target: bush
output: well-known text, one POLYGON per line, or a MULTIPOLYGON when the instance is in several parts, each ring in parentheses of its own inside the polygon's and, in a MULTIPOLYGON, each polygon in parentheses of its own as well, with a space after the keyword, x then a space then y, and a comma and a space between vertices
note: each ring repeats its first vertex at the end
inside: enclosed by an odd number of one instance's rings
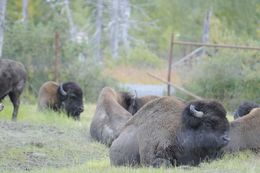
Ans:
POLYGON ((203 60, 194 65, 194 67, 188 73, 188 79, 185 83, 185 87, 190 90, 202 97, 207 98, 216 99, 223 102, 226 107, 232 110, 238 106, 242 101, 249 100, 258 102, 260 97, 259 89, 260 83, 260 79, 259 74, 260 64, 256 57, 255 58, 256 54, 252 53, 233 53, 227 51, 217 54, 213 57, 204 57, 203 60))

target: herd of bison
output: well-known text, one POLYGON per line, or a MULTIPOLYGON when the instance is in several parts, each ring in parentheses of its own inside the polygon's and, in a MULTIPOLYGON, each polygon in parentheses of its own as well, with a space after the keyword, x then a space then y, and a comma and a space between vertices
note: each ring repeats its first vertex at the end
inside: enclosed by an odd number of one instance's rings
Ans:
MULTIPOLYGON (((96 106, 96 110, 91 122, 90 131, 92 138, 110 147, 109 154, 111 164, 117 166, 154 166, 152 167, 188 165, 196 166, 203 161, 209 161, 221 157, 226 153, 236 152, 241 150, 250 149, 257 152, 260 146, 260 105, 252 102, 246 102, 240 105, 234 113, 234 120, 229 123, 226 117, 226 111, 222 104, 216 101, 210 100, 197 100, 189 102, 185 102, 174 97, 163 97, 148 95, 150 96, 138 97, 128 92, 124 92, 116 91, 109 87, 104 87, 100 93, 96 106)), ((82 90, 78 84, 74 82, 68 82, 60 84, 52 81, 47 81, 40 87, 38 95, 38 110, 42 111, 47 109, 51 109, 55 111, 63 111, 76 120, 80 120, 80 114, 84 111, 83 102, 83 94, 82 90)), ((20 102, 19 98, 24 88, 26 81, 26 71, 24 66, 19 62, 8 59, 0 59, 0 100, 8 95, 13 105, 13 109, 12 120, 16 120, 20 102)), ((4 105, 0 102, 0 111, 4 109, 4 105)))

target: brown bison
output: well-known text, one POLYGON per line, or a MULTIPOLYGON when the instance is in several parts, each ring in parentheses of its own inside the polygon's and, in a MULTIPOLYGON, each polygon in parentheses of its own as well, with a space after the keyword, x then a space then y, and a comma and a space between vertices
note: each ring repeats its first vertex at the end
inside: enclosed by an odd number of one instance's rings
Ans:
POLYGON ((22 63, 13 60, 7 59, 1 59, 0 57, 0 102, 7 95, 8 95, 13 105, 13 109, 12 120, 16 120, 17 119, 17 115, 20 103, 20 96, 25 86, 27 76, 25 68, 22 63))
POLYGON ((65 110, 68 116, 72 116, 75 120, 79 120, 81 112, 83 112, 83 94, 82 90, 79 85, 74 82, 67 82, 60 85, 58 83, 51 81, 47 81, 49 82, 46 82, 40 87, 38 95, 38 108, 39 110, 43 110, 49 108, 55 111, 65 110))
POLYGON ((260 146, 260 108, 254 108, 246 115, 235 120, 230 123, 230 140, 229 144, 225 147, 222 149, 226 152, 235 152, 241 150, 248 149, 259 150, 260 146))
POLYGON ((227 135, 229 128, 229 124, 226 118, 226 112, 222 105, 214 101, 194 101, 186 104, 172 97, 162 97, 147 104, 130 119, 125 125, 117 139, 115 139, 111 146, 109 155, 111 164, 116 166, 125 165, 135 166, 136 165, 159 167, 163 165, 165 166, 192 165, 197 165, 203 160, 215 158, 221 148, 228 144, 229 139, 227 135))
POLYGON ((254 102, 245 102, 241 104, 240 104, 236 111, 234 113, 234 119, 236 119, 243 116, 248 114, 253 108, 257 108, 260 107, 260 105, 254 102))
POLYGON ((101 92, 98 99, 95 113, 91 123, 90 129, 90 133, 93 138, 98 141, 109 146, 110 146, 112 142, 120 133, 121 129, 128 119, 132 117, 132 115, 136 113, 142 106, 151 100, 159 97, 155 96, 147 96, 139 98, 127 92, 117 92, 113 89, 109 87, 104 87, 101 92))

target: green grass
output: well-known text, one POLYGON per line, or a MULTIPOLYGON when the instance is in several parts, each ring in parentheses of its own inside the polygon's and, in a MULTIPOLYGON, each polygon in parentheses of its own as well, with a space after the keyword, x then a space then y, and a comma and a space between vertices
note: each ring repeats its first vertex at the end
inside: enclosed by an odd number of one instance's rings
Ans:
MULTIPOLYGON (((114 167, 110 165, 108 154, 109 149, 105 146, 92 140, 89 134, 89 125, 95 109, 95 105, 91 104, 85 105, 85 110, 81 117, 81 121, 75 121, 64 114, 60 114, 53 112, 38 112, 35 105, 25 104, 21 104, 17 122, 11 122, 12 106, 7 99, 4 103, 6 108, 0 114, 0 172, 24 172, 47 173, 69 173, 73 172, 84 173, 123 173, 145 173, 143 172, 159 173, 163 172, 168 173, 172 172, 177 173, 216 173, 220 172, 235 173, 260 173, 260 155, 252 153, 248 151, 233 155, 227 155, 223 158, 209 163, 203 163, 198 167, 192 167, 162 168, 158 169, 144 168, 114 167)), ((232 120, 231 115, 228 119, 232 120)))

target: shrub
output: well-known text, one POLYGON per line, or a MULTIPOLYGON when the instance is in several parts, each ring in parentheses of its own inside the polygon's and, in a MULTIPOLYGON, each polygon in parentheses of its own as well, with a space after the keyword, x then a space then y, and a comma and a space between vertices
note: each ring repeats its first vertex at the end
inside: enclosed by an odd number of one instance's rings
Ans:
POLYGON ((184 84, 186 88, 203 97, 206 98, 216 99, 223 102, 227 107, 233 110, 236 107, 243 101, 248 100, 255 101, 259 101, 260 95, 259 91, 260 81, 259 73, 260 65, 259 60, 256 58, 254 53, 232 53, 231 50, 216 54, 214 57, 205 57, 198 62, 189 72, 184 74, 189 76, 184 84))

